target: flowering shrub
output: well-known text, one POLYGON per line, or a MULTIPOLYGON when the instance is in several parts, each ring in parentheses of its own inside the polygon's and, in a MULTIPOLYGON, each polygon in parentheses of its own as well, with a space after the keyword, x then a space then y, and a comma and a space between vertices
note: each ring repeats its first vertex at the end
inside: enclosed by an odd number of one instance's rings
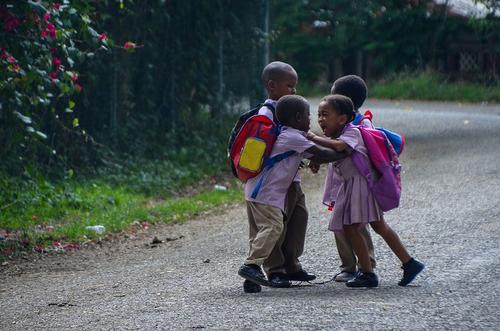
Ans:
MULTIPOLYGON (((92 28, 93 8, 85 1, 71 1, 65 0, 60 3, 52 1, 3 1, 0 8, 0 121, 10 122, 10 145, 20 145, 24 147, 30 142, 49 139, 42 126, 52 122, 64 125, 70 122, 73 127, 78 127, 78 120, 74 114, 75 103, 71 97, 83 89, 80 79, 84 74, 79 73, 78 69, 82 62, 100 52, 107 52, 112 42, 105 33, 99 33, 92 28)), ((0 132, 0 140, 5 138, 6 132, 0 132)))

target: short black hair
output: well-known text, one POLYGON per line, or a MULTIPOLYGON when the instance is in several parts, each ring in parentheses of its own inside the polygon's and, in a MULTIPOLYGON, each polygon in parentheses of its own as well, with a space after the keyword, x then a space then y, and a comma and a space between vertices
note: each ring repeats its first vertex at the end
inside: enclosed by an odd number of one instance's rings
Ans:
POLYGON ((323 98, 322 101, 326 102, 331 108, 339 114, 343 115, 347 115, 348 121, 349 122, 353 121, 356 115, 353 103, 349 97, 343 95, 337 94, 328 95, 323 98))
POLYGON ((290 65, 286 63, 279 61, 274 61, 265 66, 262 72, 262 77, 261 75, 262 80, 265 84, 271 80, 276 81, 280 81, 286 79, 290 73, 296 74, 295 69, 290 65))
POLYGON ((361 77, 354 75, 349 75, 338 78, 333 84, 331 90, 331 94, 338 94, 343 95, 349 97, 352 101, 356 110, 358 110, 363 104, 367 97, 367 86, 365 82, 361 77))
POLYGON ((291 124, 297 113, 303 113, 309 110, 309 104, 307 100, 303 97, 299 95, 287 95, 280 98, 277 103, 276 108, 276 116, 280 124, 289 126, 291 124))

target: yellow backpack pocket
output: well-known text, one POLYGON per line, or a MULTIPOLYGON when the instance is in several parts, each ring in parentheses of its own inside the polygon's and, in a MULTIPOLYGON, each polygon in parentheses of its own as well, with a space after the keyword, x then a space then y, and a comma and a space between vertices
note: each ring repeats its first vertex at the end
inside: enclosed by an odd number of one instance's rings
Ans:
POLYGON ((246 140, 242 150, 239 162, 239 167, 240 167, 252 172, 256 172, 260 171, 263 161, 264 155, 266 151, 266 144, 263 140, 253 137, 246 140))

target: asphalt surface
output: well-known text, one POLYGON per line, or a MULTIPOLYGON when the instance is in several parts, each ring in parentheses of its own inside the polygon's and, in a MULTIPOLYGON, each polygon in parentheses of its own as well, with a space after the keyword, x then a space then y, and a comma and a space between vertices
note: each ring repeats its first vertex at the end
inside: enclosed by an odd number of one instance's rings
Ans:
MULTIPOLYGON (((386 220, 398 233, 412 254, 426 264, 426 270, 407 288, 396 286, 402 274, 399 262, 378 236, 374 235, 380 285, 377 289, 349 289, 340 283, 279 289, 264 288, 260 294, 244 294, 237 270, 245 257, 247 246, 247 226, 244 206, 227 206, 182 225, 159 226, 137 238, 31 262, 12 264, 0 267, 0 330, 41 330, 48 329, 109 330, 155 329, 176 330, 198 329, 345 330, 500 330, 499 296, 500 292, 500 105, 463 105, 454 103, 389 102, 369 101, 366 106, 374 108, 374 122, 405 134, 407 141, 403 156, 403 194, 401 207, 386 214, 386 220), (153 247, 148 244, 155 235, 161 239, 182 237, 153 247)), ((318 275, 319 281, 329 279, 338 271, 339 261, 332 235, 327 229, 327 211, 321 203, 323 172, 317 175, 305 174, 303 180, 310 216, 303 266, 318 275)), ((311 113, 316 113, 316 99, 311 113)))

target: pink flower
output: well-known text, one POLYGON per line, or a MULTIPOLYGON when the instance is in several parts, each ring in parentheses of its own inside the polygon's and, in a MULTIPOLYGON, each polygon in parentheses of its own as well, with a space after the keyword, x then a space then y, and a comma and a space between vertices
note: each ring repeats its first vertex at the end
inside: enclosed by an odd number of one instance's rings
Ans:
POLYGON ((46 21, 46 23, 49 19, 51 15, 50 13, 46 12, 43 17, 44 21, 46 21))
POLYGON ((74 82, 76 82, 78 80, 79 76, 77 72, 69 72, 71 80, 74 82))
POLYGON ((74 88, 75 88, 77 92, 81 92, 83 89, 83 88, 80 84, 76 83, 74 84, 74 88))
POLYGON ((12 55, 8 54, 6 58, 7 62, 12 64, 13 63, 17 62, 17 61, 12 55))
POLYGON ((59 10, 61 6, 61 4, 57 3, 53 5, 53 7, 55 10, 59 10))
POLYGON ((20 24, 20 22, 18 18, 14 16, 11 15, 5 20, 4 25, 4 30, 7 32, 9 32, 17 28, 20 24))
POLYGON ((124 44, 123 48, 128 50, 129 49, 135 49, 137 45, 134 42, 128 41, 124 44))
POLYGON ((59 57, 54 56, 52 60, 52 62, 53 66, 57 69, 61 66, 62 62, 59 57))
POLYGON ((103 40, 107 39, 107 35, 104 33, 100 34, 99 34, 98 38, 99 40, 103 40))
POLYGON ((63 247, 66 250, 75 250, 80 249, 80 245, 77 243, 66 243, 68 244, 64 244, 63 247))
POLYGON ((37 25, 41 25, 41 20, 39 16, 34 12, 33 11, 31 16, 33 20, 37 25))
POLYGON ((58 78, 58 76, 57 72, 54 71, 54 72, 49 73, 49 77, 54 81, 58 78))
POLYGON ((55 39, 56 35, 56 31, 55 27, 52 23, 48 23, 45 29, 41 31, 41 36, 44 37, 50 36, 51 38, 55 39))

